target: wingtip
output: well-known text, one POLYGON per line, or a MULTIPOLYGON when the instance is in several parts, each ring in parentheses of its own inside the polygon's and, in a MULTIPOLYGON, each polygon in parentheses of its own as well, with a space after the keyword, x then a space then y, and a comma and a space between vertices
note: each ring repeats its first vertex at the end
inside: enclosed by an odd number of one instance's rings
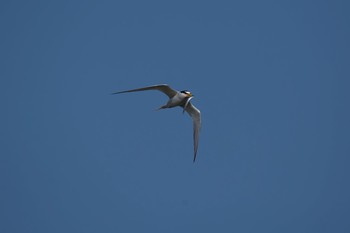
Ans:
POLYGON ((111 93, 112 95, 124 93, 127 91, 118 91, 120 92, 115 92, 111 93))

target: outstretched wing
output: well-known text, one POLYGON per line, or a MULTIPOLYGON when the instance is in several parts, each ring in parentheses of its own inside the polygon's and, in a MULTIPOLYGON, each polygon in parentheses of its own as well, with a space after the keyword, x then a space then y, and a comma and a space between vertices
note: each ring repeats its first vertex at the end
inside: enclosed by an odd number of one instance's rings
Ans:
POLYGON ((156 85, 140 88, 123 91, 113 93, 111 94, 116 94, 132 92, 142 91, 151 90, 158 90, 162 92, 168 96, 170 98, 174 97, 177 93, 177 91, 173 89, 169 86, 165 84, 160 84, 162 85, 156 85))
POLYGON ((190 102, 191 99, 195 97, 192 97, 194 96, 187 98, 186 102, 184 103, 182 107, 183 107, 183 113, 184 113, 187 107, 190 102))
POLYGON ((199 140, 199 136, 201 125, 201 114, 199 110, 198 110, 190 101, 185 109, 185 110, 191 117, 193 121, 193 131, 194 149, 194 157, 193 162, 195 162, 196 157, 198 148, 199 140))

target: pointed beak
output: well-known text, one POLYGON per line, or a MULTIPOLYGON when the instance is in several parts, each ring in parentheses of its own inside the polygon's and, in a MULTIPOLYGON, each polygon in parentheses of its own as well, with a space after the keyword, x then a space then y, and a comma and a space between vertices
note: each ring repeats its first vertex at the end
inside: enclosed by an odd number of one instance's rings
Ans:
POLYGON ((195 96, 191 93, 187 94, 187 97, 191 97, 195 96))

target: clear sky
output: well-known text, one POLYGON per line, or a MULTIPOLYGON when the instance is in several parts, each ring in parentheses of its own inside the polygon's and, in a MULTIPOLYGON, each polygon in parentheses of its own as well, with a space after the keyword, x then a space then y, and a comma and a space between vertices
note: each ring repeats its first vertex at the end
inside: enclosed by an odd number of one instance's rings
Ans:
POLYGON ((69 1, 4 1, 0 3, 0 220, 0 232, 8 233, 145 232, 161 233, 196 232, 240 232, 340 233, 350 232, 350 163, 349 106, 350 50, 350 1, 291 1, 69 1), (156 91, 111 95, 111 92, 164 83, 178 90, 189 89, 195 96, 192 103, 202 111, 202 128, 197 160, 193 163, 192 121, 180 108, 153 111, 167 101, 167 97, 156 91))

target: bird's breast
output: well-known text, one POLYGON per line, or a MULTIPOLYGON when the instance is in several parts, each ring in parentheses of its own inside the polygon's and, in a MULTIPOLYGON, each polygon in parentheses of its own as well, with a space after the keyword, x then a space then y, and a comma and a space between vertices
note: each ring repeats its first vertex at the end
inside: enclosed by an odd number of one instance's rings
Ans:
POLYGON ((168 104, 167 102, 168 107, 172 108, 170 107, 182 106, 186 101, 186 97, 184 97, 178 94, 179 95, 175 95, 173 98, 169 99, 168 104))

